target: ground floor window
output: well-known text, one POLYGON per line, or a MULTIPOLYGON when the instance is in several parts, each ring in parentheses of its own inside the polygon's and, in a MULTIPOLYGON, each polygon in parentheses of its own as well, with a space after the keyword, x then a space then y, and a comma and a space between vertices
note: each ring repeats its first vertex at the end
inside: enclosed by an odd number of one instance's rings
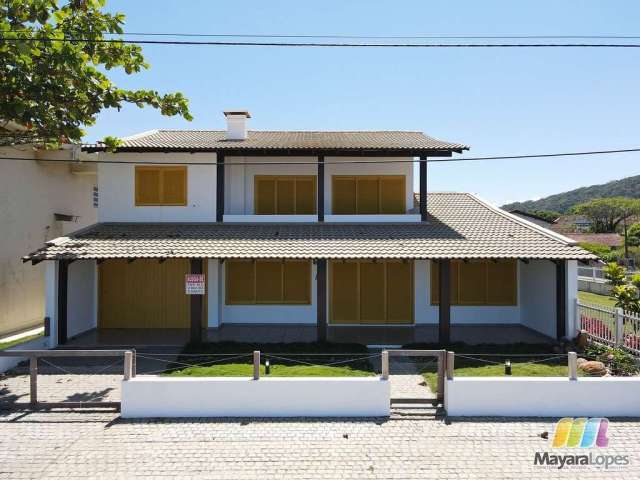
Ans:
POLYGON ((413 263, 409 261, 384 261, 364 260, 348 261, 332 261, 330 265, 330 323, 335 324, 413 324, 413 263))
MULTIPOLYGON (((474 260, 464 261, 452 260, 450 275, 450 297, 451 305, 490 306, 512 306, 517 304, 517 261, 512 259, 505 260, 474 260)), ((439 302, 439 263, 434 261, 431 265, 431 304, 436 306, 439 302)))
POLYGON ((301 260, 231 260, 226 262, 226 304, 311 304, 311 261, 301 260))

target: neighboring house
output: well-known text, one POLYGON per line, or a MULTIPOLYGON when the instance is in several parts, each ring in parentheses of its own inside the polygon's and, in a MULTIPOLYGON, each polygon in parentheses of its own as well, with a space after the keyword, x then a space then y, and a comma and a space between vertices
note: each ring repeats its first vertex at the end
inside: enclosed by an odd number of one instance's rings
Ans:
POLYGON ((97 184, 95 165, 86 166, 73 161, 73 150, 69 147, 53 151, 35 150, 31 145, 0 146, 0 336, 42 325, 45 314, 45 286, 44 265, 33 267, 20 261, 26 250, 39 249, 43 243, 96 222, 97 210, 93 204, 94 188, 97 184))
POLYGON ((579 243, 583 243, 583 242, 603 245, 608 247, 613 250, 614 249, 622 246, 624 237, 617 233, 566 233, 565 236, 574 240, 579 243))
POLYGON ((98 178, 100 193, 97 224, 50 242, 24 259, 46 263, 47 314, 54 318, 55 342, 62 343, 87 330, 73 342, 140 343, 165 332, 173 342, 203 338, 268 342, 323 339, 378 344, 398 344, 413 341, 513 341, 574 336, 578 261, 596 258, 566 238, 492 206, 468 193, 427 193, 427 161, 420 162, 420 203, 414 214, 414 158, 451 156, 469 148, 464 145, 438 140, 418 132, 337 132, 247 131, 248 112, 226 112, 227 131, 152 131, 126 138, 115 153, 106 152, 101 145, 85 146, 85 151, 99 153, 98 178), (185 274, 206 274, 206 296, 185 296, 185 274))
POLYGON ((548 229, 552 226, 554 222, 550 222, 550 221, 544 218, 534 214, 525 211, 514 209, 516 210, 510 210, 509 213, 540 226, 548 229))

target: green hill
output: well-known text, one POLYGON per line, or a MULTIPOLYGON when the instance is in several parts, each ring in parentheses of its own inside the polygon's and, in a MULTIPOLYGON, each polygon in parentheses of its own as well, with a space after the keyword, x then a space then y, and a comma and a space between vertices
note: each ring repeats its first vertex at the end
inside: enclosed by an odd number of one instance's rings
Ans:
POLYGON ((504 205, 502 208, 508 210, 518 209, 526 211, 541 210, 550 210, 565 213, 574 205, 597 198, 612 197, 622 196, 623 197, 640 198, 640 175, 609 182, 602 184, 589 186, 553 195, 537 200, 532 200, 521 202, 516 202, 504 205))

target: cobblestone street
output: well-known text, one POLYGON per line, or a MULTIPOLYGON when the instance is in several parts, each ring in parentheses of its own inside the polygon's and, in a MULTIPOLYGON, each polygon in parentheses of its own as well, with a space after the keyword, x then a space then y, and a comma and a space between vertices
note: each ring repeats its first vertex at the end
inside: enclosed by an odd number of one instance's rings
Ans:
MULTIPOLYGON (((140 477, 233 479, 386 478, 410 479, 479 478, 564 478, 640 478, 640 422, 612 419, 609 432, 610 447, 593 453, 630 455, 631 464, 623 470, 605 471, 594 467, 550 469, 532 465, 535 451, 552 452, 548 441, 539 436, 544 432, 553 432, 555 419, 483 419, 464 420, 395 414, 389 419, 231 419, 122 420, 117 412, 94 411, 54 411, 44 412, 0 411, 0 478, 12 479, 33 478, 125 478, 140 477)), ((69 376, 42 375, 40 384, 41 400, 63 400, 73 389, 89 397, 92 391, 109 399, 118 399, 118 375, 69 376)), ((25 375, 1 380, 3 396, 27 394, 29 381, 25 375)), ((406 375, 396 392, 416 393, 412 385, 421 377, 406 375)))

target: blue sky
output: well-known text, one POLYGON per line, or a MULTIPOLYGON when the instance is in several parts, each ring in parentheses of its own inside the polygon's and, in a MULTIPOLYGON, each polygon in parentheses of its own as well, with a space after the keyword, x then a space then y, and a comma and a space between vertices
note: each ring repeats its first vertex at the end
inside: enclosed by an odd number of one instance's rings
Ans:
MULTIPOLYGON (((122 136, 155 128, 224 129, 223 109, 244 107, 252 112, 251 129, 333 130, 419 130, 440 138, 470 144, 474 156, 640 147, 640 49, 295 49, 248 47, 218 47, 144 46, 144 54, 152 69, 132 77, 113 70, 109 74, 121 87, 181 91, 190 99, 194 121, 163 117, 156 110, 133 107, 101 113, 95 126, 88 129, 86 140, 93 141, 108 135, 122 136)), ((127 14, 125 31, 161 32, 391 35, 473 35, 580 34, 639 35, 640 1, 424 1, 325 0, 321 2, 281 1, 244 1, 110 0, 106 8, 127 14)), ((429 190, 471 191, 497 204, 545 196, 572 188, 640 174, 640 154, 519 161, 469 162, 429 165, 429 190)))

